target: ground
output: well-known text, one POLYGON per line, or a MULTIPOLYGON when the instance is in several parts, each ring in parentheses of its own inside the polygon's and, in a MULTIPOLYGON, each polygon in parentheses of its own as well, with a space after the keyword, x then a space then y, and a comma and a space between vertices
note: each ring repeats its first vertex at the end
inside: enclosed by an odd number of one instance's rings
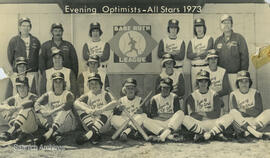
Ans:
POLYGON ((240 143, 235 141, 231 142, 222 142, 214 141, 207 143, 200 144, 190 143, 176 143, 154 144, 148 142, 132 140, 131 139, 127 142, 123 143, 119 141, 111 141, 108 137, 99 144, 97 145, 93 145, 89 143, 79 147, 74 143, 74 139, 78 133, 71 133, 63 140, 62 145, 58 146, 46 144, 42 150, 38 150, 33 146, 23 146, 15 145, 7 147, 0 147, 0 154, 1 152, 0 158, 18 157, 19 158, 31 158, 42 157, 46 158, 59 157, 67 157, 71 158, 76 157, 80 158, 89 157, 97 158, 100 157, 104 158, 108 157, 113 158, 115 157, 120 158, 135 158, 139 157, 141 158, 168 157, 172 158, 176 157, 181 158, 246 158, 270 158, 270 140, 260 140, 252 139, 247 143, 240 143))

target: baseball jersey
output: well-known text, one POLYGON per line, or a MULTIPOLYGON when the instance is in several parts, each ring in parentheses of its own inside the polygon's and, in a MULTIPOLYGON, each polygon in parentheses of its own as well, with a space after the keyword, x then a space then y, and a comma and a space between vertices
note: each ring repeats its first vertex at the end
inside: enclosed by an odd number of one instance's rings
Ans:
POLYGON ((30 69, 29 71, 32 72, 37 72, 38 70, 39 59, 40 41, 34 36, 30 34, 30 43, 28 44, 29 46, 26 45, 24 41, 21 37, 22 36, 18 35, 12 38, 9 42, 7 54, 9 63, 13 68, 13 72, 16 72, 15 59, 18 57, 25 57, 27 60, 27 70, 30 69))
POLYGON ((51 50, 52 47, 56 47, 56 48, 60 49, 64 57, 63 60, 63 66, 70 69, 74 72, 74 73, 77 78, 78 72, 78 59, 76 51, 74 47, 70 42, 63 40, 61 42, 59 46, 52 40, 49 40, 42 44, 41 49, 41 51, 39 57, 39 62, 38 64, 39 68, 41 71, 42 72, 48 69, 53 67, 52 53, 51 50))
MULTIPOLYGON (((79 75, 78 80, 79 92, 81 96, 83 94, 89 92, 88 81, 89 71, 85 71, 83 72, 79 75)), ((106 72, 102 71, 98 71, 99 76, 100 75, 102 83, 103 83, 103 88, 104 90, 111 85, 109 85, 109 80, 107 75, 106 72)))
POLYGON ((18 114, 21 109, 23 109, 23 106, 22 108, 21 103, 26 102, 24 101, 28 101, 30 100, 34 102, 37 100, 37 95, 36 95, 32 93, 28 93, 28 95, 26 97, 22 98, 20 97, 18 93, 13 96, 5 100, 3 103, 5 106, 5 104, 9 106, 14 106, 19 109, 12 114, 13 116, 17 116, 15 115, 18 114))
POLYGON ((240 111, 244 117, 257 117, 263 110, 262 99, 260 94, 256 89, 250 88, 248 92, 248 93, 245 94, 241 93, 239 89, 238 89, 234 91, 230 94, 230 108, 236 109, 240 111))
MULTIPOLYGON (((78 97, 78 101, 82 102, 86 104, 87 104, 88 108, 90 108, 94 110, 97 110, 101 108, 105 105, 109 103, 114 99, 110 93, 106 91, 102 90, 101 93, 96 95, 97 94, 92 93, 92 91, 90 91, 87 93, 86 93, 79 98, 78 97)), ((107 115, 110 115, 112 112, 113 111, 111 111, 103 112, 107 115)), ((84 112, 82 110, 78 110, 78 114, 80 115, 84 112)))
MULTIPOLYGON (((12 74, 9 78, 8 84, 6 92, 5 97, 6 98, 10 97, 16 94, 17 94, 16 83, 17 74, 16 72, 12 74)), ((26 73, 26 77, 28 78, 29 90, 30 92, 35 94, 37 93, 35 81, 36 79, 34 74, 32 73, 26 73)))
POLYGON ((210 73, 211 86, 210 84, 210 87, 211 89, 217 92, 221 91, 223 87, 222 88, 223 84, 224 77, 226 70, 223 68, 219 67, 218 66, 216 71, 211 71, 209 67, 208 67, 204 69, 210 73))
POLYGON ((169 96, 168 96, 164 98, 161 94, 156 94, 158 95, 153 96, 150 102, 151 106, 151 117, 156 117, 156 116, 168 119, 169 118, 177 111, 180 110, 180 105, 179 100, 176 94, 172 93, 170 93, 169 96))
MULTIPOLYGON (((137 112, 137 110, 141 108, 140 105, 142 101, 141 97, 135 96, 136 97, 132 100, 130 100, 126 97, 128 96, 123 96, 125 97, 120 98, 120 100, 119 100, 121 104, 125 106, 127 111, 131 114, 135 114, 133 113, 137 112)), ((125 115, 123 112, 122 115, 125 115)))
POLYGON ((224 34, 217 38, 215 42, 215 46, 214 47, 217 52, 218 56, 219 56, 218 65, 226 69, 227 73, 236 73, 241 70, 248 70, 249 64, 249 54, 247 45, 246 41, 243 36, 237 33, 232 32, 230 39, 227 42, 225 39, 224 34))
POLYGON ((169 75, 167 74, 165 69, 163 69, 159 77, 157 78, 156 83, 156 94, 160 93, 160 89, 159 87, 160 81, 162 78, 166 78, 168 77, 172 79, 173 81, 173 88, 172 92, 179 96, 184 96, 185 92, 185 83, 183 73, 182 71, 178 71, 175 69, 174 68, 174 73, 171 75, 169 75))
POLYGON ((182 39, 178 38, 174 39, 169 39, 171 38, 167 37, 163 39, 162 39, 159 44, 158 51, 158 57, 161 58, 162 58, 163 55, 167 53, 171 54, 174 51, 179 51, 179 53, 177 55, 173 54, 172 55, 174 58, 176 62, 176 66, 183 66, 183 62, 185 55, 185 43, 182 39))
POLYGON ((76 78, 74 73, 69 69, 64 67, 61 69, 57 70, 53 68, 51 68, 47 70, 43 74, 41 81, 40 87, 41 94, 45 93, 46 92, 51 91, 53 89, 52 84, 53 80, 52 79, 52 75, 55 73, 60 72, 64 74, 64 79, 66 83, 66 90, 70 90, 75 96, 77 93, 76 82, 76 78))
POLYGON ((108 43, 102 41, 102 40, 95 42, 93 42, 92 40, 84 44, 83 49, 83 56, 84 60, 88 61, 87 60, 89 59, 89 55, 98 55, 100 57, 100 61, 103 62, 107 61, 109 59, 110 53, 110 47, 108 43))
POLYGON ((220 117, 220 112, 221 108, 224 105, 222 101, 218 96, 214 90, 209 89, 207 93, 203 94, 199 92, 199 89, 197 89, 187 98, 186 102, 186 106, 188 109, 188 114, 195 118, 195 119, 200 120, 215 119, 220 117))
POLYGON ((207 63, 208 62, 204 59, 199 58, 201 57, 192 57, 191 53, 193 53, 197 55, 200 55, 200 53, 203 53, 208 50, 213 48, 213 38, 209 36, 205 35, 202 39, 201 37, 200 39, 196 37, 194 38, 189 42, 187 54, 188 58, 191 60, 191 64, 194 65, 206 65, 207 63))

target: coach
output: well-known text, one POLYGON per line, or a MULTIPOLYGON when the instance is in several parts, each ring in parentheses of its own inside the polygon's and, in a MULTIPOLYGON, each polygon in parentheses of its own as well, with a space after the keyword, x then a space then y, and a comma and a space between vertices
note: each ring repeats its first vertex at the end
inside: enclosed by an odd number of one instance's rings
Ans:
POLYGON ((51 48, 54 47, 55 47, 61 50, 61 52, 63 52, 64 59, 63 66, 70 69, 74 72, 77 77, 78 73, 78 59, 75 48, 74 47, 71 43, 62 39, 64 29, 61 23, 53 23, 51 27, 52 39, 42 44, 41 48, 41 52, 39 56, 39 68, 42 72, 48 69, 53 67, 52 54, 51 48))
POLYGON ((249 54, 247 44, 245 38, 241 35, 237 33, 233 32, 232 28, 233 24, 233 20, 231 16, 225 14, 225 15, 221 16, 220 21, 220 28, 223 33, 223 34, 216 39, 214 47, 217 51, 219 58, 218 65, 226 69, 226 70, 228 74, 229 80, 232 90, 236 89, 235 83, 236 81, 236 73, 239 71, 244 70, 248 70, 249 64, 249 54))

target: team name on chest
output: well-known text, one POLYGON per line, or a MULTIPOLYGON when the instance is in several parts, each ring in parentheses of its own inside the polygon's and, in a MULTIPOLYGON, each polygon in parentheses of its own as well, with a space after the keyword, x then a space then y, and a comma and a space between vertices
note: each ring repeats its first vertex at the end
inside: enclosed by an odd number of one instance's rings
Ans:
POLYGON ((205 112, 209 112, 213 110, 213 106, 212 108, 211 103, 209 99, 207 98, 202 98, 201 100, 197 100, 197 103, 198 111, 205 112))
POLYGON ((239 108, 245 110, 254 106, 254 102, 250 100, 248 98, 239 102, 239 108))

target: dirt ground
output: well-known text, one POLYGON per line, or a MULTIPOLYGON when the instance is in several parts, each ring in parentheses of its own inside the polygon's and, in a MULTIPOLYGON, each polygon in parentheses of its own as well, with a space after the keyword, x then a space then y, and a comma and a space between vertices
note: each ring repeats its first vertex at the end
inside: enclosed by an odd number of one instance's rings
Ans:
POLYGON ((251 139, 248 143, 230 142, 222 142, 214 141, 207 143, 199 144, 191 143, 176 143, 154 144, 147 142, 134 140, 130 139, 128 142, 124 143, 117 141, 111 141, 108 137, 99 144, 95 145, 88 143, 79 147, 74 143, 74 139, 78 133, 68 135, 59 146, 46 144, 41 150, 37 150, 36 146, 25 146, 16 144, 12 146, 0 148, 0 158, 7 158, 11 157, 22 158, 34 158, 38 157, 45 158, 59 157, 80 158, 87 158, 91 157, 96 158, 100 157, 105 158, 145 158, 166 157, 175 158, 173 157, 182 158, 270 158, 270 141, 260 140, 251 139))

